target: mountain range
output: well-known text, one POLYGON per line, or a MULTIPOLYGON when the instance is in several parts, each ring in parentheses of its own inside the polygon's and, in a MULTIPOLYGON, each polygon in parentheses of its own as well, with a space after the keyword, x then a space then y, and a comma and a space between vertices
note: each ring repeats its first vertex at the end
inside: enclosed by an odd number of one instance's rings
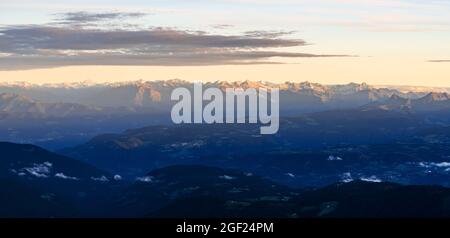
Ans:
POLYGON ((170 92, 177 87, 185 87, 192 90, 192 84, 181 80, 147 82, 141 81, 110 84, 95 84, 85 83, 56 85, 0 84, 0 142, 0 157, 0 183, 4 192, 0 197, 0 217, 278 217, 289 218, 312 217, 449 217, 448 201, 450 194, 450 98, 447 92, 421 90, 410 92, 398 89, 374 87, 366 84, 324 85, 312 83, 216 82, 206 83, 204 87, 240 87, 244 88, 277 87, 281 89, 281 106, 280 131, 274 135, 260 135, 258 124, 191 124, 173 125, 170 120, 170 92))
POLYGON ((408 186, 392 183, 387 183, 369 179, 338 182, 324 187, 306 188, 290 188, 249 172, 198 165, 179 165, 160 168, 141 175, 132 180, 122 181, 119 175, 111 175, 84 163, 52 153, 35 146, 9 143, 0 143, 0 149, 6 152, 0 159, 0 183, 2 187, 0 198, 0 217, 43 217, 48 218, 103 217, 200 218, 303 218, 326 217, 345 218, 356 217, 363 218, 416 217, 450 217, 450 208, 448 204, 450 189, 444 187, 424 185, 418 186, 408 186))
POLYGON ((28 97, 15 94, 7 93, 2 93, 0 96, 0 110, 7 115, 14 118, 25 118, 29 119, 38 118, 47 118, 70 117, 79 117, 93 115, 101 113, 99 112, 104 112, 104 109, 99 107, 87 106, 79 104, 71 103, 46 103, 35 100, 28 97))
POLYGON ((445 110, 450 110, 450 96, 446 93, 439 93, 431 92, 423 97, 415 99, 403 98, 397 95, 392 95, 388 100, 382 101, 378 101, 364 106, 364 108, 369 109, 376 109, 389 110, 404 111, 425 112, 429 112, 445 110))
MULTIPOLYGON (((0 111, 11 116, 27 113, 31 117, 69 117, 85 115, 134 114, 140 113, 152 115, 170 112, 170 108, 175 103, 170 100, 170 94, 175 88, 183 87, 193 91, 193 84, 189 82, 180 80, 154 81, 146 81, 142 81, 98 84, 76 83, 60 84, 48 84, 40 85, 21 83, 6 83, 0 84, 0 111)), ((448 95, 444 92, 409 91, 405 92, 390 88, 379 88, 362 83, 362 84, 351 83, 343 85, 325 85, 307 82, 295 83, 291 82, 277 83, 245 81, 241 82, 232 82, 219 81, 204 83, 204 88, 214 87, 223 90, 227 88, 280 88, 280 108, 282 115, 296 115, 304 113, 328 110, 355 108, 369 104, 388 104, 403 103, 407 107, 409 101, 425 104, 431 101, 437 101, 439 96, 448 101, 448 95)))
POLYGON ((448 148, 450 137, 447 133, 449 126, 442 126, 441 122, 432 124, 429 117, 407 112, 357 109, 320 112, 283 119, 280 123, 280 131, 274 136, 264 136, 259 134, 258 125, 198 125, 154 126, 128 130, 122 133, 100 135, 83 144, 61 150, 60 153, 86 162, 113 172, 131 176, 153 169, 176 164, 199 164, 240 169, 244 169, 290 186, 321 186, 344 179, 372 178, 376 180, 400 182, 410 184, 424 184, 428 183, 446 185, 449 178, 446 165, 450 160, 448 148))
MULTIPOLYGON (((191 89, 193 86, 191 82, 179 80, 151 81, 141 81, 97 84, 81 83, 51 84, 45 84, 41 85, 25 83, 6 83, 0 84, 0 93, 8 92, 28 97, 37 101, 57 103, 63 102, 104 107, 147 107, 170 104, 170 94, 173 89, 180 87, 191 89)), ((342 85, 324 85, 316 83, 306 82, 296 83, 290 82, 278 83, 247 81, 237 82, 216 81, 204 83, 205 88, 212 87, 219 88, 223 90, 227 88, 279 88, 281 96, 301 103, 305 99, 333 107, 345 107, 357 105, 361 106, 370 102, 386 99, 394 94, 400 96, 407 98, 417 98, 425 95, 427 93, 423 91, 413 92, 403 92, 395 89, 385 88, 379 88, 362 83, 362 84, 353 83, 342 85)), ((290 100, 280 100, 288 102, 290 100)))
MULTIPOLYGON (((136 128, 154 125, 171 125, 170 111, 175 102, 170 100, 170 95, 173 89, 180 87, 184 87, 192 90, 193 83, 180 80, 152 81, 140 81, 131 82, 109 83, 90 83, 86 82, 57 84, 0 83, 0 140, 24 143, 32 143, 51 149, 58 149, 82 143, 99 134, 108 133, 117 133, 132 128, 136 128)), ((447 107, 448 100, 437 103, 425 101, 429 93, 422 88, 416 92, 408 92, 391 88, 370 86, 364 83, 360 84, 353 83, 342 85, 324 85, 308 82, 295 83, 291 82, 280 83, 258 82, 249 81, 235 82, 218 81, 205 83, 204 87, 216 87, 223 90, 229 87, 251 88, 268 87, 280 87, 280 109, 281 117, 293 117, 310 113, 338 110, 352 110, 366 106, 380 108, 390 108, 394 109, 397 104, 401 107, 408 107, 408 102, 418 102, 417 107, 436 110, 447 107), (423 102, 419 103, 421 97, 423 102)), ((432 115, 436 118, 448 118, 444 115, 432 115)))

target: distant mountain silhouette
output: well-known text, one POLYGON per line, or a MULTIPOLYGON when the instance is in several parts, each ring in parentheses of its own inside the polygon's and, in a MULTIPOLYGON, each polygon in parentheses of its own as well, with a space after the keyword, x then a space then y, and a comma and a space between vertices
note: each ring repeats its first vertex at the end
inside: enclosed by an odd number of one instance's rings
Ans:
POLYGON ((425 96, 417 99, 410 99, 401 97, 397 95, 391 96, 388 100, 384 101, 375 102, 367 105, 362 108, 369 110, 375 110, 379 109, 386 110, 409 111, 414 112, 439 112, 443 111, 450 112, 450 96, 446 93, 430 93, 425 96))
MULTIPOLYGON (((59 149, 84 142, 99 134, 120 132, 132 128, 137 128, 154 125, 164 125, 171 124, 170 111, 175 102, 170 99, 171 92, 176 88, 183 87, 193 90, 193 83, 181 80, 143 81, 139 81, 112 83, 93 83, 85 82, 39 85, 27 83, 0 83, 0 140, 22 143, 32 143, 50 149, 59 149)), ((422 87, 419 91, 406 92, 387 87, 377 87, 364 84, 351 83, 340 85, 325 85, 309 82, 296 83, 292 82, 278 83, 247 81, 232 82, 222 81, 204 83, 204 88, 215 87, 222 89, 233 87, 245 88, 276 87, 280 89, 280 113, 282 118, 299 116, 309 113, 340 110, 354 110, 368 104, 374 104, 376 109, 397 107, 383 105, 393 97, 407 98, 413 101, 428 94, 422 87)), ((440 121, 449 118, 447 114, 431 115, 440 121)), ((421 108, 437 110, 443 105, 426 105, 421 108)))
MULTIPOLYGON (((174 80, 150 81, 138 81, 100 84, 90 83, 69 83, 50 85, 36 85, 25 83, 18 83, 0 84, 0 92, 14 93, 45 102, 67 102, 100 107, 151 107, 155 110, 162 110, 171 104, 170 95, 173 89, 180 87, 191 89, 193 86, 191 82, 176 79, 174 80)), ((223 89, 229 88, 262 88, 272 87, 279 88, 282 105, 281 110, 287 113, 293 113, 317 111, 326 109, 347 108, 363 105, 373 101, 384 100, 395 94, 410 98, 417 98, 424 95, 423 91, 404 93, 394 89, 373 87, 364 83, 360 84, 354 83, 339 85, 324 85, 316 83, 306 82, 297 83, 291 82, 277 83, 250 81, 230 82, 221 81, 203 83, 205 88, 212 87, 223 89)))
POLYGON ((2 93, 0 96, 0 111, 13 118, 25 118, 29 119, 38 118, 49 118, 54 117, 58 118, 63 117, 82 117, 82 116, 99 114, 104 109, 97 107, 92 107, 79 104, 71 103, 45 103, 37 101, 27 97, 15 94, 6 93, 2 93))

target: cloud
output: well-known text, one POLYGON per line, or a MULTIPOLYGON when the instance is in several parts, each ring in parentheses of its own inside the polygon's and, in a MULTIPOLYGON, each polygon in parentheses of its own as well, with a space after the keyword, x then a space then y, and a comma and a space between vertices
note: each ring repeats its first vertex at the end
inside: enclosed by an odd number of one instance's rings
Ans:
POLYGON ((361 177, 360 180, 362 181, 374 183, 379 183, 383 181, 375 176, 371 176, 369 177, 361 177))
POLYGON ((142 16, 142 13, 96 13, 74 12, 72 13, 65 13, 61 19, 64 24, 26 25, 5 26, 0 28, 0 70, 16 70, 81 65, 100 65, 179 66, 208 65, 259 64, 278 64, 283 62, 272 61, 272 57, 289 58, 318 57, 343 57, 347 55, 297 53, 289 51, 279 51, 274 49, 308 45, 305 41, 300 39, 286 39, 282 37, 293 32, 280 31, 252 31, 234 35, 211 34, 203 31, 192 31, 157 27, 142 29, 106 28, 99 28, 83 25, 85 23, 91 23, 95 26, 96 22, 117 19, 142 16))
POLYGON ((64 173, 57 173, 56 172, 55 177, 68 180, 79 180, 78 178, 65 175, 64 173))
POLYGON ((231 176, 227 175, 222 175, 224 176, 219 176, 220 179, 229 180, 234 180, 235 178, 231 176))
POLYGON ((341 182, 348 183, 354 181, 354 180, 350 172, 347 172, 341 175, 341 182))
POLYGON ((228 50, 239 49, 249 49, 273 47, 285 47, 306 45, 303 40, 273 39, 259 37, 255 38, 243 36, 210 35, 203 32, 194 32, 160 28, 156 28, 145 30, 107 30, 44 26, 37 26, 32 25, 28 26, 9 27, 0 30, 0 51, 4 53, 15 53, 30 54, 50 52, 52 50, 90 50, 121 49, 132 50, 135 48, 140 52, 147 51, 159 53, 161 52, 205 50, 212 49, 224 49, 228 50))
POLYGON ((292 173, 286 173, 286 175, 292 178, 293 178, 297 177, 292 173))
POLYGON ((427 62, 436 63, 450 63, 450 60, 430 60, 427 62))
POLYGON ((106 176, 102 175, 101 177, 91 177, 91 180, 101 182, 108 182, 109 180, 106 176))
POLYGON ((148 15, 148 13, 134 12, 124 12, 126 13, 118 12, 111 12, 95 13, 83 11, 76 12, 69 12, 61 14, 58 14, 59 17, 56 22, 68 24, 81 23, 89 23, 102 21, 113 20, 123 20, 129 18, 137 18, 142 17, 148 15))
POLYGON ((33 164, 33 167, 30 167, 24 168, 20 171, 25 171, 29 173, 29 174, 39 178, 47 178, 53 165, 49 162, 45 162, 41 164, 33 164))
POLYGON ((294 31, 248 31, 244 33, 246 37, 264 38, 270 38, 268 39, 275 38, 279 38, 288 35, 294 34, 296 32, 294 31))
POLYGON ((214 24, 209 26, 216 29, 227 29, 235 27, 233 26, 235 25, 227 24, 214 24))
POLYGON ((338 156, 331 155, 326 159, 329 161, 342 161, 343 159, 342 158, 338 156))
POLYGON ((421 167, 426 168, 432 168, 434 167, 439 168, 450 168, 450 162, 438 162, 440 163, 432 162, 420 162, 417 164, 421 167))
POLYGON ((153 182, 153 177, 151 176, 143 176, 145 177, 140 177, 136 178, 136 181, 141 182, 149 183, 153 182))

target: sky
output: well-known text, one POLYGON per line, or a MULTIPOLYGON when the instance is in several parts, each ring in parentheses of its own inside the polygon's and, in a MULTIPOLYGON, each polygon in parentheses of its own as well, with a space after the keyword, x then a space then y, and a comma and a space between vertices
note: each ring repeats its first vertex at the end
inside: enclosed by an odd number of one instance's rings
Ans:
POLYGON ((380 85, 412 85, 450 87, 450 4, 450 0, 228 0, 173 1, 131 0, 126 1, 80 0, 39 1, 25 0, 1 0, 0 5, 0 82, 25 81, 35 83, 57 83, 74 81, 113 82, 119 81, 180 79, 192 81, 241 80, 282 82, 289 81, 298 82, 307 81, 328 84, 337 84, 353 82, 380 85))

